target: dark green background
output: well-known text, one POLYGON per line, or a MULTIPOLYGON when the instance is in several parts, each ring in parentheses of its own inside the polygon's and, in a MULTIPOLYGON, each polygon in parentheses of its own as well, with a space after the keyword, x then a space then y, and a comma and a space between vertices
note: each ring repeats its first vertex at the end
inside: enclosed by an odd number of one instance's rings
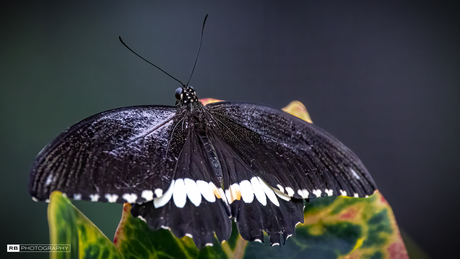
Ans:
MULTIPOLYGON (((201 54, 192 83, 200 97, 211 97, 235 101, 248 101, 280 108, 296 98, 306 105, 315 123, 326 129, 355 151, 367 166, 383 194, 393 207, 400 226, 433 257, 446 258, 456 251, 460 227, 458 223, 459 169, 460 34, 458 7, 440 2, 372 3, 365 1, 289 1, 173 1, 136 2, 120 1, 79 1, 72 4, 62 1, 2 2, 0 8, 0 143, 1 245, 48 243, 46 204, 32 202, 27 191, 28 174, 37 152, 67 127, 93 114, 112 108, 141 104, 175 104, 174 92, 178 84, 132 54, 118 42, 119 34, 136 51, 183 81, 187 81, 195 56, 204 14, 209 14, 201 54)), ((77 206, 111 238, 121 215, 121 205, 75 202, 77 206)), ((36 258, 37 254, 7 254, 13 257, 36 258)))

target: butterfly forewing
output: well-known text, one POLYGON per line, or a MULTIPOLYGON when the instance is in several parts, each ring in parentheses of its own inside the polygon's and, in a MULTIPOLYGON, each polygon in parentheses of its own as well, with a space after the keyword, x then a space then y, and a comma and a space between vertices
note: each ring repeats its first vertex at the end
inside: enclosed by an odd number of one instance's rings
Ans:
POLYGON ((160 106, 137 106, 111 110, 97 114, 74 125, 64 132, 40 152, 32 168, 29 185, 30 195, 39 200, 47 199, 52 191, 57 190, 66 193, 70 198, 98 201, 121 202, 139 202, 152 199, 164 193, 171 182, 176 164, 176 159, 182 149, 184 137, 172 134, 174 127, 181 117, 176 107, 160 106))
POLYGON ((314 125, 279 110, 259 105, 244 103, 211 103, 207 107, 219 130, 227 129, 232 132, 232 137, 227 138, 225 134, 221 134, 224 140, 255 174, 281 192, 291 197, 298 198, 313 198, 323 196, 332 196, 345 195, 353 197, 364 197, 372 194, 376 189, 375 184, 364 166, 354 153, 340 142, 320 128, 314 125))

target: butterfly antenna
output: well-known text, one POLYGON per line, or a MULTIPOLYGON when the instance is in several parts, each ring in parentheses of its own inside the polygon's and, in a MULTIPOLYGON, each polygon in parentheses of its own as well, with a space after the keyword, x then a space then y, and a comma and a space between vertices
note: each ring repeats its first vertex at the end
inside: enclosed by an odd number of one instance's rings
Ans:
POLYGON ((188 86, 194 72, 197 62, 201 48, 203 36, 205 24, 208 16, 208 14, 206 14, 206 15, 203 22, 199 45, 195 61, 193 66, 192 71, 186 85, 188 86))
MULTIPOLYGON (((171 78, 175 80, 181 84, 183 88, 184 87, 186 86, 179 80, 168 73, 164 70, 162 69, 158 66, 147 60, 138 54, 125 44, 122 39, 120 35, 119 38, 119 39, 122 44, 129 50, 143 60, 161 71, 167 75, 171 78)), ((201 46, 201 43, 200 44, 201 46)))

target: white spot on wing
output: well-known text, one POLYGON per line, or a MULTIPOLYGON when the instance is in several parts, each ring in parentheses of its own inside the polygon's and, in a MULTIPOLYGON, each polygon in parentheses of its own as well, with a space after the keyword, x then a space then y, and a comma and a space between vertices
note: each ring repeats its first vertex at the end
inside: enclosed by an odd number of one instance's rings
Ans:
POLYGON ((97 202, 100 196, 98 195, 100 194, 90 194, 89 196, 92 202, 97 202))
POLYGON ((76 200, 81 200, 82 195, 78 193, 77 193, 73 195, 73 199, 76 200))
POLYGON ((347 192, 343 190, 340 190, 341 196, 347 196, 347 192))
POLYGON ((245 180, 239 183, 240 187, 241 193, 242 198, 245 203, 250 203, 253 201, 254 197, 254 195, 251 184, 249 181, 245 180))
POLYGON ((174 187, 173 196, 173 200, 175 204, 178 208, 182 208, 185 206, 186 202, 186 195, 185 184, 183 179, 176 179, 176 181, 174 187))
POLYGON ((144 218, 140 215, 136 216, 143 221, 146 222, 147 222, 145 218, 144 218))
POLYGON ((156 188, 154 192, 157 198, 161 197, 163 194, 163 190, 159 188, 156 188))
POLYGON ((277 186, 280 191, 280 192, 284 193, 284 188, 280 185, 278 184, 277 186))
POLYGON ((308 199, 309 195, 309 194, 308 190, 304 189, 303 188, 302 192, 305 199, 308 199))
POLYGON ((261 204, 265 206, 267 203, 265 194, 260 183, 260 182, 257 177, 253 177, 252 179, 251 177, 251 183, 253 191, 257 199, 261 204))
POLYGON ((116 194, 105 194, 105 198, 109 201, 107 202, 113 203, 117 201, 118 197, 118 195, 116 194))
POLYGON ((263 242, 259 239, 256 239, 253 241, 261 243, 263 242))
POLYGON ((313 190, 313 195, 314 193, 317 197, 321 197, 321 195, 322 191, 319 189, 315 190, 313 190))
POLYGON ((211 243, 206 243, 205 246, 213 246, 213 244, 211 243))
POLYGON ((200 191, 197 186, 197 185, 194 180, 187 178, 184 179, 185 188, 188 197, 193 204, 198 207, 200 205, 201 201, 202 200, 200 191))
POLYGON ((157 208, 164 206, 167 202, 168 203, 172 196, 175 182, 175 180, 172 180, 170 186, 166 192, 161 197, 157 198, 154 199, 154 207, 157 208))
POLYGON ((201 193, 204 198, 209 202, 214 202, 216 201, 216 197, 215 197, 211 188, 207 182, 201 180, 197 180, 199 181, 196 181, 197 186, 201 193))
POLYGON ((146 201, 150 201, 153 200, 153 192, 150 190, 144 190, 141 195, 141 197, 145 199, 146 201))
POLYGON ((273 243, 273 244, 270 245, 272 246, 279 246, 281 244, 277 243, 273 243))
POLYGON ((46 178, 45 186, 49 186, 51 184, 52 180, 52 175, 50 175, 52 174, 48 175, 47 180, 46 178))
POLYGON ((354 193, 354 197, 357 198, 359 198, 359 194, 358 193, 354 193))
POLYGON ((294 191, 291 187, 287 187, 285 188, 288 195, 288 196, 292 197, 294 195, 294 191))
POLYGON ((325 193, 329 196, 333 196, 333 190, 331 189, 325 189, 325 193))
POLYGON ((40 201, 35 197, 32 196, 32 200, 36 202, 40 201))
POLYGON ((271 187, 266 184, 259 176, 258 178, 259 180, 263 190, 271 202, 275 205, 279 207, 279 203, 277 198, 271 187))
POLYGON ((301 189, 300 188, 297 192, 302 198, 306 198, 303 196, 303 193, 301 189))
POLYGON ((353 175, 356 179, 360 179, 360 176, 355 172, 357 171, 355 171, 351 168, 350 170, 353 175))
POLYGON ((273 189, 273 190, 277 196, 284 200, 289 201, 291 200, 291 197, 288 196, 284 193, 283 193, 276 189, 273 189))
POLYGON ((126 200, 129 203, 134 203, 137 199, 137 195, 133 193, 129 194, 131 193, 126 193, 122 195, 122 198, 126 200))
POLYGON ((184 235, 190 238, 193 238, 192 234, 188 233, 187 233, 184 235))

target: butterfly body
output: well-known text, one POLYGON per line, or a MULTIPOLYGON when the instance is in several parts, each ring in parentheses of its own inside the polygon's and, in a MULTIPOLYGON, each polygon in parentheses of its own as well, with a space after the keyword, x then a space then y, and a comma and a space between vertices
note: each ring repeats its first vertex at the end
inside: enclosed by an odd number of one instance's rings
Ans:
POLYGON ((248 241, 264 241, 263 231, 268 234, 272 245, 279 244, 293 234, 296 223, 303 222, 304 200, 325 196, 339 196, 365 197, 376 191, 376 186, 368 172, 354 153, 325 131, 314 125, 279 110, 255 104, 223 102, 202 105, 192 87, 188 86, 176 90, 177 106, 140 106, 121 108, 99 113, 72 126, 42 150, 33 165, 28 189, 35 200, 46 200, 52 191, 57 190, 66 193, 70 198, 104 202, 133 203, 132 214, 144 220, 153 229, 168 228, 178 237, 191 236, 198 247, 212 244, 214 233, 220 241, 228 239, 231 233, 231 219, 235 220, 241 236, 248 241))

